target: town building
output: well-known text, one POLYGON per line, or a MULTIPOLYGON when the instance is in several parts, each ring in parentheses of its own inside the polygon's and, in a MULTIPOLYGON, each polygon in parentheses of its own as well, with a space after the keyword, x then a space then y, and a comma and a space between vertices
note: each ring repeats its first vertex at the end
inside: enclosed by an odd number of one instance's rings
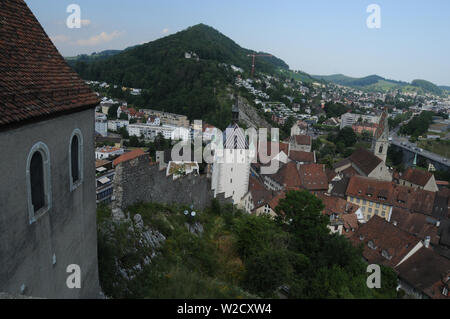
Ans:
POLYGON ((350 113, 346 113, 341 116, 340 130, 341 129, 345 127, 352 127, 353 125, 354 124, 358 122, 362 123, 366 122, 367 123, 372 123, 377 124, 379 121, 379 116, 374 115, 360 114, 350 113))
POLYGON ((103 136, 107 136, 108 134, 108 124, 107 117, 105 114, 96 112, 95 115, 95 131, 101 135, 103 136))
POLYGON ((364 176, 380 180, 387 181, 392 181, 392 175, 388 168, 385 164, 385 162, 366 149, 358 149, 349 157, 335 164, 333 168, 336 173, 338 173, 349 176, 357 175, 364 176))
POLYGON ((124 153, 124 149, 122 148, 113 147, 109 146, 106 146, 98 148, 95 151, 95 159, 98 160, 105 159, 109 159, 118 156, 122 155, 124 153))
POLYGON ((408 168, 404 173, 400 175, 399 180, 399 184, 402 185, 411 187, 430 191, 435 192, 439 191, 439 189, 433 174, 427 171, 412 168, 408 168))
POLYGON ((311 152, 312 148, 312 139, 310 136, 306 135, 295 135, 290 137, 289 142, 289 152, 292 151, 296 151, 311 152))

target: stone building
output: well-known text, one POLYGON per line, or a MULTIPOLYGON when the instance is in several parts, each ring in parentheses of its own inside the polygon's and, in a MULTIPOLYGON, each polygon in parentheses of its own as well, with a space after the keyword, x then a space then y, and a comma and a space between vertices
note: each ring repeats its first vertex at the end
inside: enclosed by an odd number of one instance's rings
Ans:
POLYGON ((387 154, 389 145, 389 134, 388 115, 388 111, 386 107, 382 114, 376 131, 373 137, 372 144, 372 152, 385 163, 387 158, 387 154))
POLYGON ((97 250, 94 145, 95 108, 99 103, 97 97, 71 69, 57 50, 31 11, 23 0, 3 0, 0 5, 0 218, 0 292, 48 298, 99 298, 97 250), (66 283, 70 274, 80 274, 80 288, 70 289, 66 283), (67 273, 69 265, 78 265, 81 273, 67 273))

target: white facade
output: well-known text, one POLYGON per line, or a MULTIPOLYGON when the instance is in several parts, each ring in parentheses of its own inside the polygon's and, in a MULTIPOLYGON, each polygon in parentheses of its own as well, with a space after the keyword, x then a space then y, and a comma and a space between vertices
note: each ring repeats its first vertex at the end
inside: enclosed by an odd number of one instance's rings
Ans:
POLYGON ((108 123, 108 130, 116 131, 121 128, 124 127, 126 128, 129 124, 129 121, 123 120, 109 120, 108 123))
POLYGON ((340 130, 341 129, 345 127, 350 127, 355 123, 356 123, 361 117, 363 122, 378 124, 380 118, 378 116, 372 115, 358 114, 350 113, 346 113, 341 116, 340 130))
POLYGON ((95 156, 97 160, 100 159, 107 159, 111 157, 121 155, 124 153, 124 149, 120 148, 107 147, 103 147, 101 148, 97 148, 95 152, 95 156))
POLYGON ((190 139, 190 130, 186 128, 182 127, 176 127, 171 134, 171 139, 174 140, 179 140, 186 141, 190 139))
POLYGON ((211 186, 215 197, 219 194, 223 193, 225 198, 231 197, 234 204, 239 204, 242 198, 247 194, 248 190, 250 170, 250 165, 252 160, 255 156, 255 150, 248 147, 243 131, 236 123, 227 129, 224 143, 220 140, 214 147, 214 162, 212 168, 212 173, 211 186))
POLYGON ((100 113, 96 113, 95 116, 95 131, 97 132, 103 136, 107 136, 108 131, 107 118, 105 114, 100 113))
MULTIPOLYGON (((130 124, 127 128, 129 135, 132 136, 143 137, 148 139, 152 139, 156 137, 160 132, 165 139, 172 139, 174 135, 174 131, 178 129, 178 127, 172 126, 167 126, 165 125, 161 126, 157 125, 141 124, 130 124)), ((185 137, 185 131, 179 130, 178 135, 185 137)), ((187 135, 189 139, 189 129, 187 135)))

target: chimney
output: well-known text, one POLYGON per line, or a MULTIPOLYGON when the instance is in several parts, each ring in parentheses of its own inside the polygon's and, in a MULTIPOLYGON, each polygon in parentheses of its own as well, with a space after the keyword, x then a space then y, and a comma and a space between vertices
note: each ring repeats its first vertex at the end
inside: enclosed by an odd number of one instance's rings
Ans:
POLYGON ((425 248, 429 248, 430 244, 431 238, 430 236, 426 236, 425 241, 424 239, 424 244, 425 248))

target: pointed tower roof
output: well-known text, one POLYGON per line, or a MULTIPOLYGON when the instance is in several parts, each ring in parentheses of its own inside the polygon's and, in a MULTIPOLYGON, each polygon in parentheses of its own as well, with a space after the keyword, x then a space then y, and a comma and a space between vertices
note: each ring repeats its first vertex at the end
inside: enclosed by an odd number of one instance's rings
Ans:
POLYGON ((38 121, 61 114, 73 112, 95 107, 99 102, 97 97, 77 74, 69 67, 29 8, 23 0, 2 0, 0 6, 0 115, 0 129, 24 124, 34 121, 38 121))

